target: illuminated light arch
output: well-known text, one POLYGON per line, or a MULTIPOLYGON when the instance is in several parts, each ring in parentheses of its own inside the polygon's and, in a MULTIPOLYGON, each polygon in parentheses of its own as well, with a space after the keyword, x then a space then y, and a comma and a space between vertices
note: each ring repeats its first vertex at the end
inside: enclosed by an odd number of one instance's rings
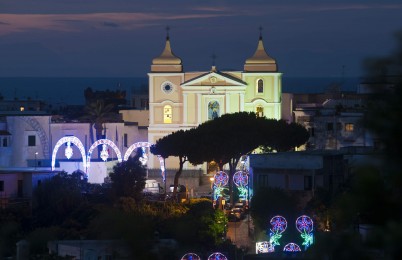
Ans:
MULTIPOLYGON (((152 144, 148 142, 139 142, 132 144, 127 150, 123 159, 125 161, 127 161, 131 154, 134 150, 141 147, 141 148, 145 147, 147 148, 151 147, 152 144)), ((161 171, 161 175, 164 182, 165 182, 166 178, 165 173, 165 168, 164 159, 162 156, 158 155, 157 155, 160 165, 161 171)))
MULTIPOLYGON (((86 165, 88 169, 90 166, 90 161, 92 153, 95 148, 100 145, 107 145, 111 147, 115 152, 117 156, 118 160, 118 162, 122 162, 121 152, 120 151, 116 145, 115 146, 114 142, 108 139, 100 139, 91 145, 91 146, 88 151, 87 159, 87 163, 86 165)), ((101 158, 105 161, 107 160, 108 156, 108 154, 105 158, 107 159, 101 158)))
POLYGON ((76 145, 79 150, 80 150, 83 161, 83 166, 85 170, 86 168, 86 160, 85 151, 84 147, 82 143, 77 137, 73 136, 65 136, 67 137, 62 137, 56 144, 53 150, 52 157, 52 170, 56 169, 55 168, 55 163, 57 152, 60 146, 66 143, 72 143, 76 145))
POLYGON ((214 252, 216 253, 212 253, 208 258, 208 260, 228 260, 226 256, 223 254, 219 252, 214 252))
POLYGON ((301 249, 297 244, 293 243, 287 243, 289 244, 285 245, 283 251, 288 252, 300 252, 301 250, 301 249))
POLYGON ((201 259, 197 254, 193 253, 188 253, 184 255, 181 259, 182 260, 199 260, 201 259))

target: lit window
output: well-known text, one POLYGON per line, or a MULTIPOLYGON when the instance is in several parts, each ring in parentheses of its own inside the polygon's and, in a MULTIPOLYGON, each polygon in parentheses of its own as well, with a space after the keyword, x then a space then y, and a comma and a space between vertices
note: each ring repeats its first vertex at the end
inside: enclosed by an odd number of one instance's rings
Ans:
POLYGON ((349 132, 353 132, 354 130, 354 124, 350 123, 346 123, 348 124, 345 124, 345 131, 349 132))
POLYGON ((164 105, 164 111, 163 109, 164 117, 164 123, 172 123, 172 107, 170 105, 166 105, 165 107, 164 105))
POLYGON ((21 113, 22 112, 26 109, 22 106, 20 108, 21 113))
POLYGON ((262 106, 258 106, 257 105, 256 110, 257 117, 264 117, 264 108, 262 106))
POLYGON ((262 79, 259 79, 257 82, 257 93, 263 93, 264 91, 264 83, 262 79))

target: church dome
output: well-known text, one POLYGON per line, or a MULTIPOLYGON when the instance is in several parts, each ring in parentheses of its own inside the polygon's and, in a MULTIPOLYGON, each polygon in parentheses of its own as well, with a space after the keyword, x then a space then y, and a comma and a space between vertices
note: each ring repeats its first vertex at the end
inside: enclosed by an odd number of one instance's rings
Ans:
POLYGON ((153 59, 152 64, 157 65, 179 65, 182 63, 181 59, 174 55, 171 49, 171 47, 169 37, 167 37, 166 42, 165 48, 160 56, 153 59))
POLYGON ((244 71, 255 72, 275 72, 277 71, 277 67, 275 59, 274 59, 267 54, 264 47, 262 37, 260 36, 257 48, 253 56, 247 59, 244 66, 244 71))
POLYGON ((169 37, 167 37, 165 47, 161 55, 153 59, 152 62, 151 70, 157 72, 181 72, 182 70, 182 60, 178 57, 174 55, 171 48, 170 41, 169 37))

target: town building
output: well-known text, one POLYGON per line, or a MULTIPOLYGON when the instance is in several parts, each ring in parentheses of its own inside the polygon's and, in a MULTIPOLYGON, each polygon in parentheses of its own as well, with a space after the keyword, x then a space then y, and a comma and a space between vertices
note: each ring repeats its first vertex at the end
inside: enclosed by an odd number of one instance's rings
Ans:
MULTIPOLYGON (((149 80, 149 115, 148 142, 154 143, 159 139, 173 132, 180 130, 185 130, 195 127, 204 122, 227 113, 246 111, 255 112, 260 116, 277 119, 281 118, 282 73, 278 71, 276 60, 269 56, 265 50, 261 34, 255 52, 250 58, 246 60, 242 71, 220 71, 214 64, 209 71, 198 71, 184 72, 183 63, 181 59, 173 53, 169 36, 167 36, 163 53, 152 60, 151 70, 148 74, 149 80)), ((176 158, 167 158, 166 163, 166 168, 177 168, 176 158)), ((155 160, 150 160, 148 167, 155 168, 159 163, 155 160)), ((186 168, 191 166, 187 164, 186 168)))

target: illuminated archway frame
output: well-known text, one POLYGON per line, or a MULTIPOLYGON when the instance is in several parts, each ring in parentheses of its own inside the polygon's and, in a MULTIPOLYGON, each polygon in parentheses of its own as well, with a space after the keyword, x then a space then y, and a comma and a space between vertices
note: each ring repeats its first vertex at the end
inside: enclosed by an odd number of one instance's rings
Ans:
POLYGON ((71 143, 75 144, 81 153, 81 154, 83 161, 83 167, 85 171, 87 169, 86 160, 85 151, 84 147, 82 143, 77 137, 73 136, 68 136, 66 137, 62 137, 56 144, 53 150, 52 157, 52 170, 56 169, 55 168, 55 162, 57 153, 60 146, 66 143, 71 143))
MULTIPOLYGON (((90 168, 90 161, 92 153, 95 148, 100 145, 107 145, 111 147, 115 152, 117 156, 118 160, 118 162, 122 162, 121 152, 120 151, 116 145, 115 146, 114 142, 108 139, 100 139, 91 145, 91 146, 88 151, 87 160, 87 165, 86 163, 87 168, 90 168)), ((107 160, 107 156, 106 158, 105 162, 107 160)))
MULTIPOLYGON (((142 148, 144 147, 149 148, 152 144, 148 142, 139 142, 132 144, 127 150, 123 159, 125 161, 127 161, 131 154, 134 150, 141 147, 142 148)), ((161 171, 161 175, 164 183, 166 181, 165 170, 164 158, 162 156, 158 155, 157 155, 160 165, 161 171)))

